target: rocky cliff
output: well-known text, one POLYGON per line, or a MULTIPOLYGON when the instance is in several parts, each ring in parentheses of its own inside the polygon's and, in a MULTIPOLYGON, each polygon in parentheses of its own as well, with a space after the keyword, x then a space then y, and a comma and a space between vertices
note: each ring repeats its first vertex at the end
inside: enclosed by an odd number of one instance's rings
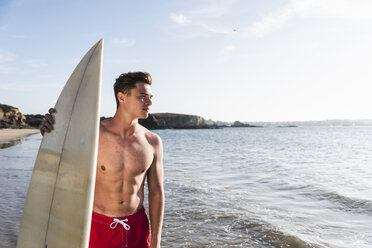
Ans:
POLYGON ((0 128, 24 128, 28 127, 27 123, 26 122, 26 117, 20 112, 18 108, 11 106, 3 104, 0 104, 0 128))
POLYGON ((149 129, 198 129, 213 128, 217 128, 217 125, 207 123, 205 119, 199 116, 193 115, 189 115, 169 113, 156 113, 154 114, 149 114, 149 117, 146 119, 139 119, 139 123, 149 129))

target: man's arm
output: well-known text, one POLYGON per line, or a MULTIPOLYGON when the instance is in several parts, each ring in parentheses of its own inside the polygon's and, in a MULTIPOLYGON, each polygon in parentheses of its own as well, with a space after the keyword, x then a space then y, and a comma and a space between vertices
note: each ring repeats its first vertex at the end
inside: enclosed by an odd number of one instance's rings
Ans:
POLYGON ((149 169, 147 177, 148 183, 148 189, 149 193, 148 195, 149 209, 151 229, 151 241, 150 248, 160 248, 162 226, 164 211, 164 201, 163 178, 163 167, 162 163, 163 155, 162 140, 155 134, 154 151, 154 160, 149 169))

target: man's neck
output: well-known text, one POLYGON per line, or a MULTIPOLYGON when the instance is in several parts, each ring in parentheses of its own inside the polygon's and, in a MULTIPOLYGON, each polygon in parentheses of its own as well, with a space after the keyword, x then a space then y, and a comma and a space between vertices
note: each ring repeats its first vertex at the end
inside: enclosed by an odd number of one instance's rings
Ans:
POLYGON ((117 111, 111 121, 111 125, 112 131, 113 131, 119 135, 123 139, 127 138, 132 135, 135 131, 137 127, 138 123, 138 118, 134 118, 122 112, 118 111, 117 111))

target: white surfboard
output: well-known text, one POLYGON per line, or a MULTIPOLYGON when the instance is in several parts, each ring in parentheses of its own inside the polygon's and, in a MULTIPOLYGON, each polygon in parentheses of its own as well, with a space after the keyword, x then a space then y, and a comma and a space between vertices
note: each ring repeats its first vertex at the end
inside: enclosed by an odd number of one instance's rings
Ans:
POLYGON ((34 167, 24 207, 17 245, 18 248, 63 248, 88 247, 94 194, 99 130, 99 114, 102 62, 103 38, 87 52, 70 77, 60 95, 55 106, 56 111, 54 130, 50 133, 46 133, 42 140, 34 167))

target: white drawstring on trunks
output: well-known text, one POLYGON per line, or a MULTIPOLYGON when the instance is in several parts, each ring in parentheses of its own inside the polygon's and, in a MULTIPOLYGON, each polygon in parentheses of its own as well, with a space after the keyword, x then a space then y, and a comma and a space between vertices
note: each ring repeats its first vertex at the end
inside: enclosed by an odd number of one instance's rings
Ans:
POLYGON ((114 221, 110 224, 110 228, 113 229, 115 229, 119 223, 120 224, 125 228, 123 229, 130 230, 130 226, 126 223, 124 223, 128 221, 128 219, 121 220, 114 218, 114 221))

